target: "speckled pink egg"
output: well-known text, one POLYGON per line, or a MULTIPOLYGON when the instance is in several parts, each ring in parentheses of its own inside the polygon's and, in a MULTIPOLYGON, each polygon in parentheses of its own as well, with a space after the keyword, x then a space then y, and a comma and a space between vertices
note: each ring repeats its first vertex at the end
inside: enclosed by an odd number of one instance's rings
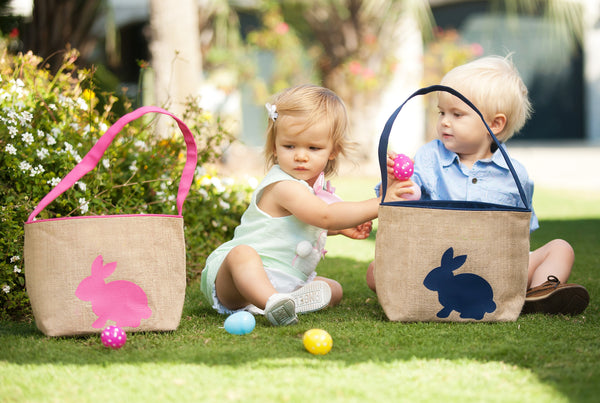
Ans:
POLYGON ((101 340, 104 346, 114 349, 118 349, 122 347, 126 342, 127 336, 124 330, 119 327, 115 326, 108 326, 102 331, 101 336, 101 340))
POLYGON ((398 154, 394 160, 394 176, 399 180, 406 180, 410 178, 414 172, 414 168, 413 161, 407 156, 403 154, 398 154))

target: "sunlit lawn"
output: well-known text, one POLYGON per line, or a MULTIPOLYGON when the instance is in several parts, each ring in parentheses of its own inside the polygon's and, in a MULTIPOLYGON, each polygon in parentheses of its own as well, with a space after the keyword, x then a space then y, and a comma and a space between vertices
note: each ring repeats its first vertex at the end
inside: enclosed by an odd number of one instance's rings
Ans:
MULTIPOLYGON (((190 284, 180 329, 169 333, 130 333, 127 345, 114 352, 103 347, 98 336, 74 338, 47 338, 30 323, 0 323, 0 402, 14 402, 179 401, 342 402, 385 401, 499 401, 524 402, 597 401, 600 391, 600 317, 598 299, 600 288, 597 270, 600 266, 600 194, 559 193, 538 189, 534 201, 542 226, 532 236, 532 246, 538 246, 552 238, 563 237, 574 245, 577 257, 571 280, 586 285, 593 299, 585 314, 575 317, 531 315, 510 323, 392 323, 386 320, 375 295, 365 286, 364 273, 374 254, 374 237, 362 242, 333 236, 327 244, 328 255, 319 269, 319 273, 338 279, 344 287, 345 295, 340 307, 302 316, 299 325, 274 329, 261 316, 253 333, 245 336, 230 335, 222 329, 224 317, 218 315, 202 301, 197 284, 190 284), (333 337, 334 347, 327 356, 313 356, 304 350, 301 340, 304 331, 316 327, 326 329, 333 337)), ((335 183, 339 194, 348 201, 371 197, 376 178, 343 178, 335 183)))

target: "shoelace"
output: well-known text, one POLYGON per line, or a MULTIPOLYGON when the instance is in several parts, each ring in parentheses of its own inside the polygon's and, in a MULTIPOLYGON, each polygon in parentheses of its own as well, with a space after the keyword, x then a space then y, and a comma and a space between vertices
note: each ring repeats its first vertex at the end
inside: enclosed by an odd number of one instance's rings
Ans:
POLYGON ((528 290, 526 296, 527 297, 531 296, 549 289, 554 289, 558 288, 560 284, 560 280, 555 276, 553 275, 549 275, 546 282, 540 285, 535 287, 528 290))
POLYGON ((556 288, 560 284, 560 280, 555 276, 554 275, 550 275, 547 277, 547 281, 550 282, 557 283, 553 286, 556 288))

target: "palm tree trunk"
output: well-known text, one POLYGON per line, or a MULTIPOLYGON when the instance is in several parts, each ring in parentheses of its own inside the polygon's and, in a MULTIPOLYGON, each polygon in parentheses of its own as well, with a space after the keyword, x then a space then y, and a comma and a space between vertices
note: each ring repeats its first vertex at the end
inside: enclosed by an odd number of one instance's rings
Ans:
POLYGON ((198 8, 196 0, 150 0, 150 23, 152 34, 150 48, 152 60, 151 65, 154 71, 154 104, 167 108, 172 112, 180 116, 184 110, 186 101, 189 96, 194 97, 198 95, 198 90, 201 78, 202 68, 200 48, 198 8))

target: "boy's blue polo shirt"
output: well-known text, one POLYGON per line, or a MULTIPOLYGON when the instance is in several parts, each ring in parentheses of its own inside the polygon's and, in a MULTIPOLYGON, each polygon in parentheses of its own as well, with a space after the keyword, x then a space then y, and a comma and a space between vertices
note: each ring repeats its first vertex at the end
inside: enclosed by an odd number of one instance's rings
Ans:
MULTIPOLYGON (((433 140, 420 148, 417 152, 414 160, 415 170, 412 179, 421 189, 422 195, 420 200, 454 200, 477 201, 514 206, 527 207, 532 210, 530 225, 530 231, 535 231, 539 226, 538 220, 532 207, 532 199, 534 186, 522 164, 511 158, 511 161, 520 180, 527 198, 528 206, 524 206, 518 191, 516 184, 500 151, 496 151, 490 159, 477 161, 470 169, 460 162, 457 154, 445 148, 441 140, 433 140)), ((379 194, 379 184, 375 190, 379 194)))

